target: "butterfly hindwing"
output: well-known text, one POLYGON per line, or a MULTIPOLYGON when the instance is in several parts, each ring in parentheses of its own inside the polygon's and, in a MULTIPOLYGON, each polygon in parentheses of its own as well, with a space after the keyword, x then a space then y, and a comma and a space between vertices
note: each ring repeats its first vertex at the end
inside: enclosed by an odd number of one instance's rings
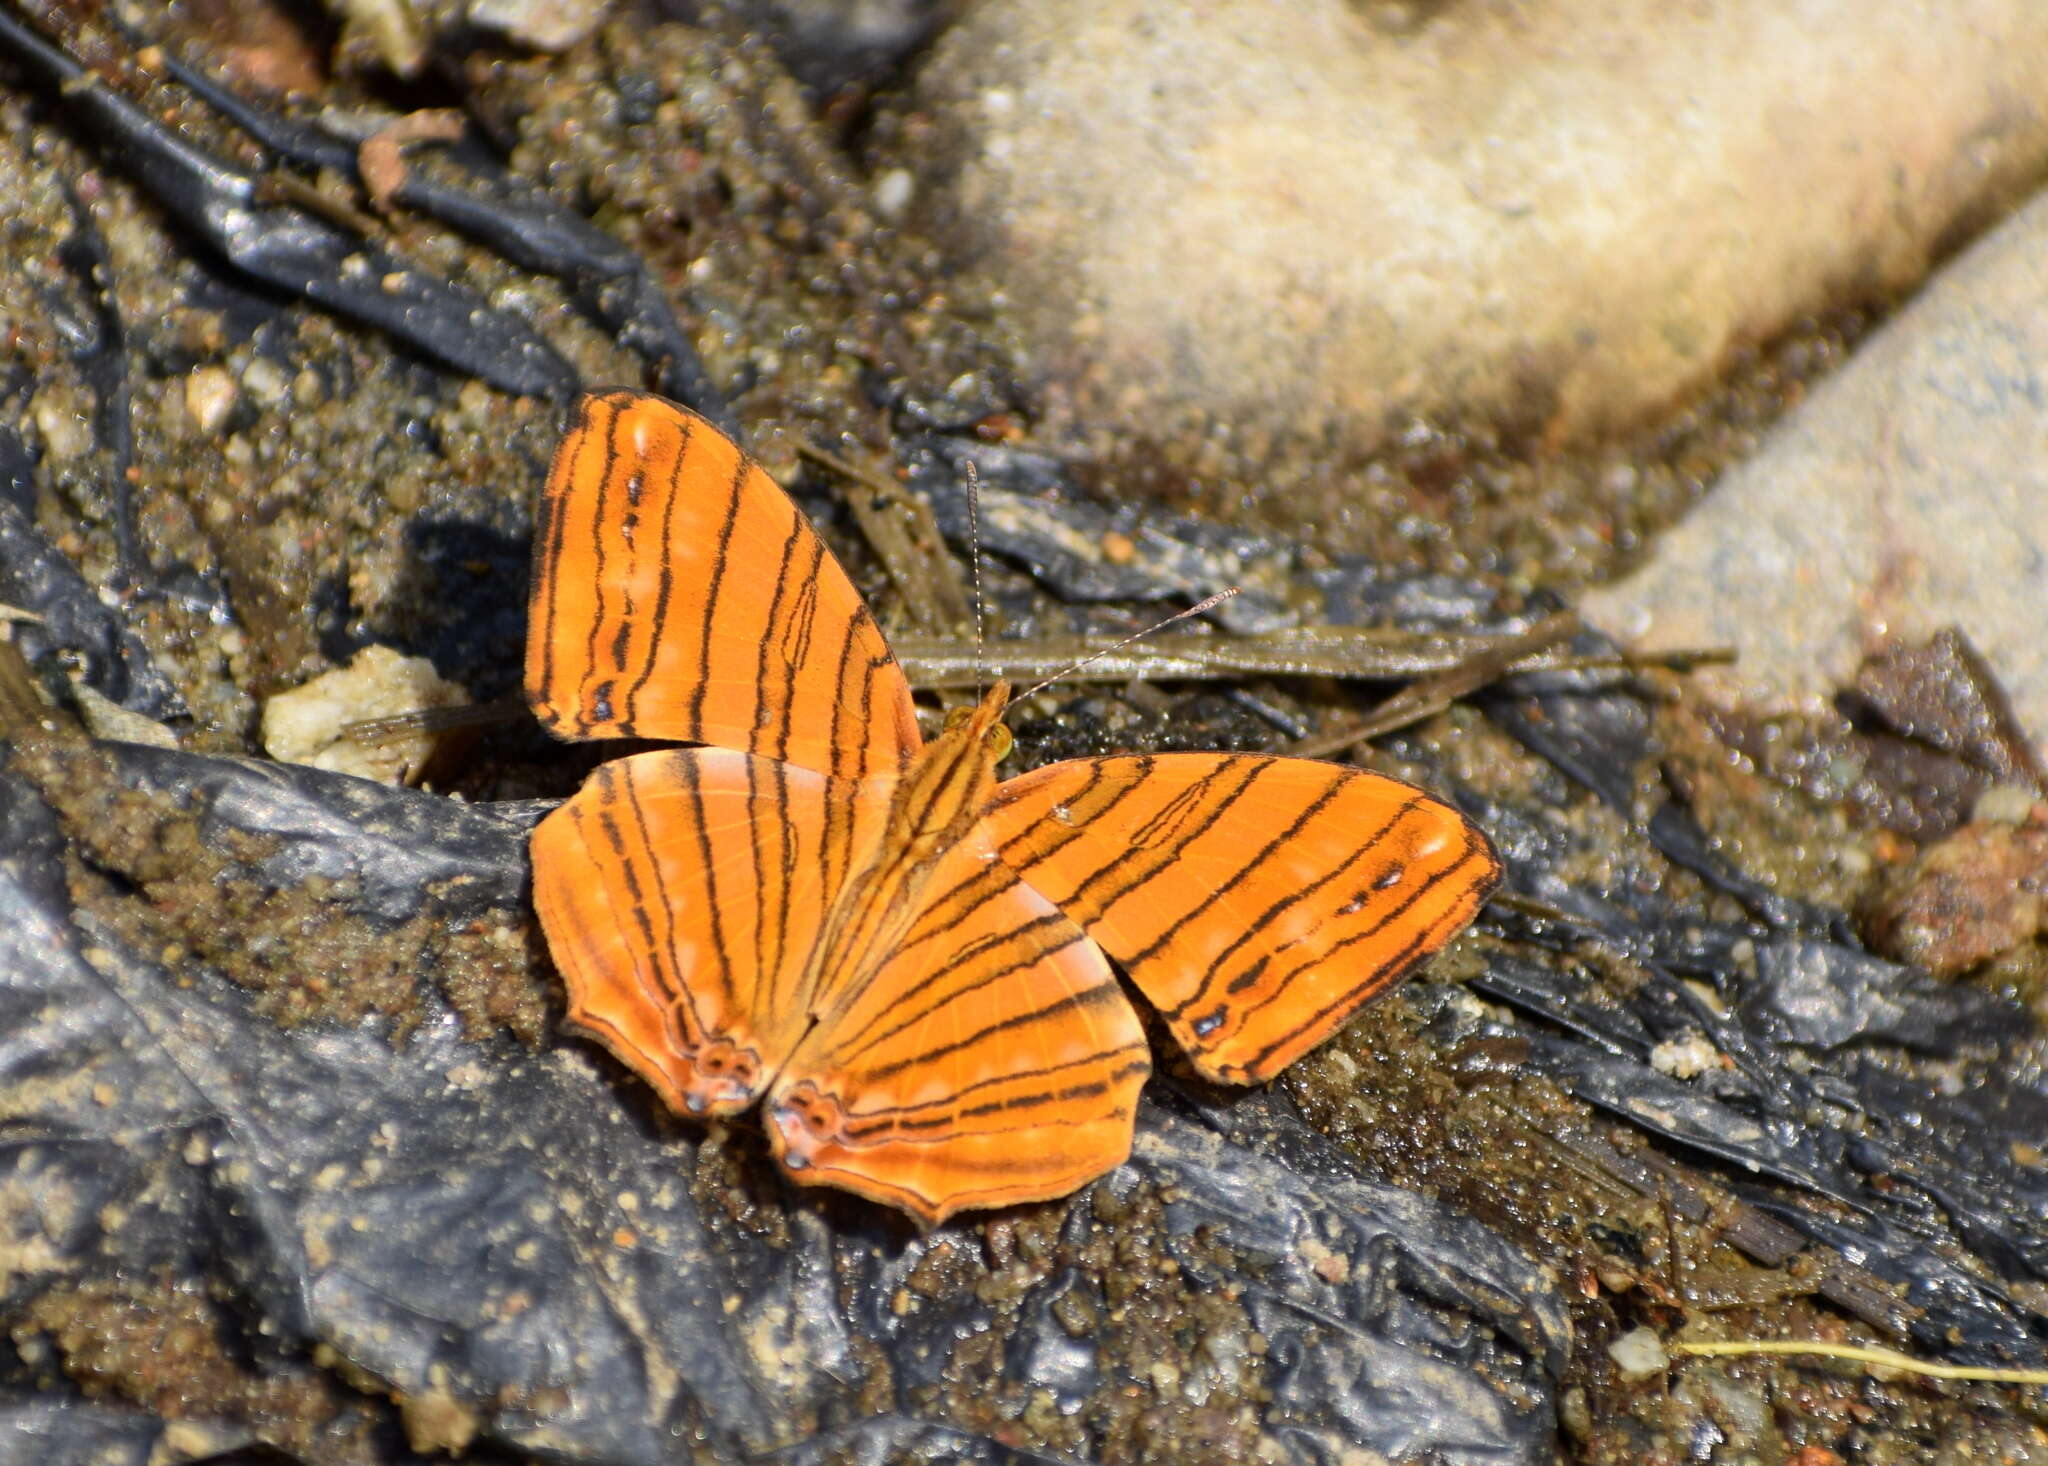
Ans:
POLYGON ((816 932, 852 856, 887 808, 888 779, 854 783, 728 750, 702 749, 638 754, 600 766, 578 793, 540 823, 533 838, 535 900, 550 949, 567 982, 570 1023, 599 1039, 682 1114, 735 1113, 758 1098, 804 1033, 810 1001, 804 970, 816 932))
POLYGON ((996 1206, 1063 1195, 1125 1160, 1130 1150, 1137 1097, 1151 1066, 1142 1027, 1098 948, 1067 918, 992 857, 985 840, 973 840, 946 854, 932 874, 917 919, 892 950, 821 1005, 819 1021, 788 1063, 765 1105, 774 1151, 799 1182, 834 1185, 910 1211, 930 1225, 963 1208, 996 1206))
POLYGON ((711 424, 682 408, 645 394, 617 390, 582 398, 548 476, 537 532, 526 673, 528 701, 545 727, 565 738, 639 737, 715 744, 846 778, 895 769, 919 741, 907 683, 858 592, 792 502, 758 465, 711 424))
POLYGON ((1232 1084, 1265 1080, 1326 1038, 1365 1003, 1393 985, 1466 925, 1500 877, 1500 866, 1484 836, 1451 807, 1397 780, 1328 763, 1251 755, 1177 753, 1085 759, 1050 765, 999 786, 989 821, 1002 860, 1078 924, 1126 969, 1203 1074, 1232 1084))

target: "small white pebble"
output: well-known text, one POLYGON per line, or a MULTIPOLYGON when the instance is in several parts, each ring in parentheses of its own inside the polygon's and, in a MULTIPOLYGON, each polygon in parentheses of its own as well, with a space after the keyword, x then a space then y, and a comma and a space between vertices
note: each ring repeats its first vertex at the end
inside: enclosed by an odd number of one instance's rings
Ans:
POLYGON ((2039 796, 2028 786, 2017 783, 1998 783, 1986 790, 1977 800, 1972 813, 1973 820, 2020 826, 2028 822, 2040 801, 2039 796))
POLYGON ((253 358, 242 374, 242 385, 258 401, 266 405, 274 405, 284 399, 291 386, 291 379, 278 364, 264 357, 253 358))
POLYGON ((1654 1046, 1650 1055, 1651 1067, 1661 1074, 1681 1079, 1690 1079, 1720 1065, 1720 1054, 1713 1044, 1697 1031, 1690 1031, 1677 1038, 1663 1041, 1654 1046))
POLYGON ((50 460, 60 462, 76 458, 90 450, 93 444, 93 433, 87 407, 80 394, 57 388, 47 387, 37 392, 31 404, 30 413, 50 460))
POLYGON ((1624 1379, 1634 1381, 1651 1378, 1664 1372, 1669 1367, 1669 1358, 1658 1335, 1649 1327, 1638 1327, 1613 1340, 1607 1347, 1607 1351, 1624 1379))
POLYGON ((907 168, 892 168, 884 171, 876 181, 873 192, 875 206, 882 215, 892 220, 901 216, 914 195, 914 177, 907 168))
POLYGON ((184 386, 184 397, 186 409, 194 423, 202 432, 210 435, 218 431, 232 411, 238 396, 238 387, 233 375, 223 367, 216 365, 198 367, 187 375, 184 386))

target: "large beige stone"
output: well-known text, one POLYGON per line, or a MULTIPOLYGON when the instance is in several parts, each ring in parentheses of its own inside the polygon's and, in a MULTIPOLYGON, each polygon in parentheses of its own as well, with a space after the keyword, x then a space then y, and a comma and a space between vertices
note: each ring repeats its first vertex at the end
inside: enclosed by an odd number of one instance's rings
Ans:
POLYGON ((1587 618, 1653 648, 1732 644, 1741 655, 1737 666, 1698 673, 1711 690, 1754 703, 1811 709, 1848 681, 1863 656, 1891 635, 1917 640, 1950 623, 1963 629, 2005 683, 2021 720, 2044 750, 2048 740, 2048 193, 1954 261, 1767 438, 1757 455, 1714 487, 1705 502, 1657 544, 1651 561, 1633 576, 1584 599, 1587 618))
POLYGON ((1638 418, 1714 377, 1728 351, 1843 297, 1915 282, 1944 243, 2048 161, 2048 5, 2038 0, 1535 0, 1437 5, 1406 32, 1372 25, 1396 9, 1322 0, 982 0, 947 35, 918 83, 943 184, 921 200, 928 220, 971 248, 1004 286, 1050 377, 1080 386, 1082 409, 1168 423, 1194 415, 1369 447, 1409 413, 1497 419, 1559 437, 1638 418))

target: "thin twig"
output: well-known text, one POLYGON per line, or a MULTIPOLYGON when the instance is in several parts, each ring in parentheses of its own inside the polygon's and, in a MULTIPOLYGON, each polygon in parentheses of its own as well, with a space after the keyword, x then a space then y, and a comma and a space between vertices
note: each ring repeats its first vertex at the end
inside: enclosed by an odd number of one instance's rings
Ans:
POLYGON ((1892 1350, 1871 1346, 1795 1340, 1672 1342, 1668 1347, 1672 1353, 1699 1356, 1795 1355, 1845 1359, 1939 1379, 1986 1382, 2048 1385, 2048 1369, 1996 1368, 1928 1363, 1892 1350))
POLYGON ((1448 707, 1452 702, 1510 673, 1519 660, 1549 649, 1573 636, 1581 627, 1575 611, 1555 612, 1522 633, 1503 638, 1497 645, 1440 674, 1414 683, 1386 700, 1367 717, 1342 730, 1298 741, 1283 751, 1293 756, 1315 758, 1338 754, 1362 742, 1420 721, 1448 707))

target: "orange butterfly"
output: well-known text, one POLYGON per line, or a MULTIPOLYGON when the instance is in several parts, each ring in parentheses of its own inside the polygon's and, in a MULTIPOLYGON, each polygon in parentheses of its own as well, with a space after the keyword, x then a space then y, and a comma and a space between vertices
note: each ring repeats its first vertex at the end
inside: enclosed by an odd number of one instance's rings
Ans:
POLYGON ((541 722, 562 738, 641 737, 708 746, 637 754, 604 765, 533 834, 535 905, 569 993, 569 1023, 607 1046, 680 1113, 721 1117, 764 1103, 773 1153, 797 1182, 839 1186, 935 1223, 957 1211, 1065 1195, 1126 1159, 1150 1056, 1140 1023, 1103 954, 1122 965, 1204 1077, 1241 1085, 1271 1078, 1461 931, 1500 877, 1488 840, 1452 807, 1392 778, 1310 760, 1209 752, 1089 758, 1054 764, 998 784, 1006 684, 923 742, 907 684, 869 610, 815 532, 765 472, 708 422, 659 398, 621 391, 585 397, 553 463, 541 509, 526 672, 527 697, 541 722))

